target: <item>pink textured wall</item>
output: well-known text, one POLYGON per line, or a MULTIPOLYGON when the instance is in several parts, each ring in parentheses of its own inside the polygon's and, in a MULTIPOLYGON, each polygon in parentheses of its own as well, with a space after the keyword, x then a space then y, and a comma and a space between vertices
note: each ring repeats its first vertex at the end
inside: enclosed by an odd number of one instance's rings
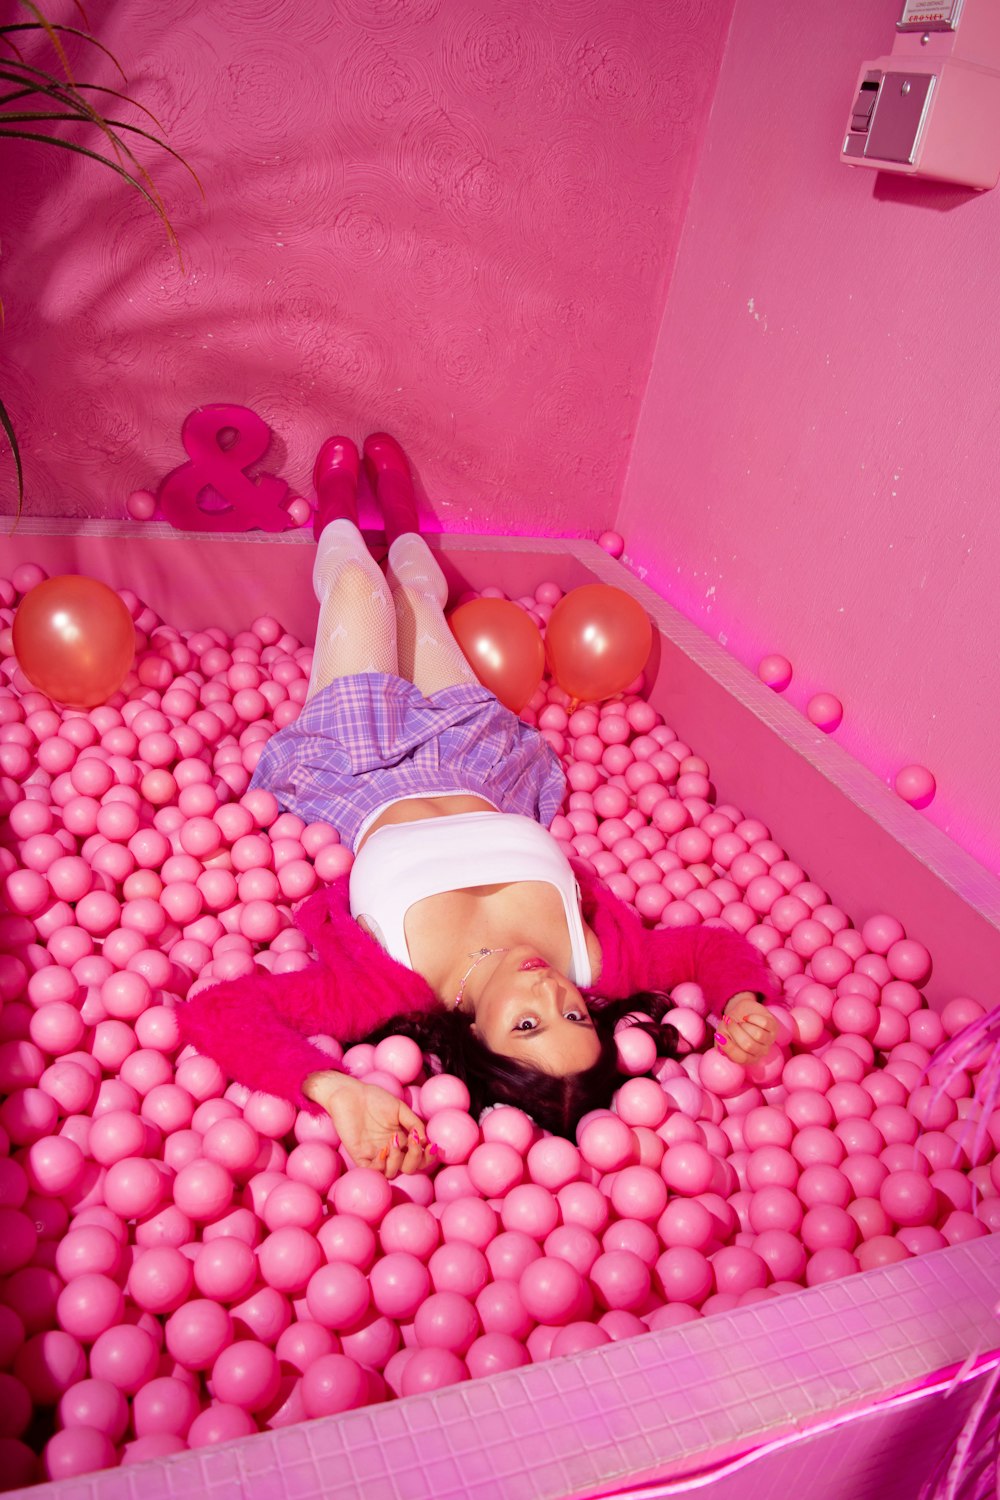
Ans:
MULTIPOLYGON (((70 155, 0 142, 3 333, 2 390, 24 445, 30 513, 121 516, 129 492, 150 485, 181 460, 180 420, 196 404, 231 400, 257 409, 278 434, 269 466, 308 493, 313 454, 328 433, 390 427, 408 447, 441 528, 570 535, 611 525, 733 0, 488 0, 132 0, 89 12, 100 36, 122 62, 134 94, 155 112, 204 183, 205 203, 169 159, 154 170, 185 250, 182 274, 154 217, 111 175, 70 155)), ((13 507, 11 465, 0 465, 0 509, 13 507)), ((79 24, 70 0, 50 0, 50 15, 79 24)), ((79 74, 119 83, 92 55, 79 74)))
POLYGON ((898 0, 844 0, 834 8, 788 0, 738 0, 666 306, 618 520, 634 567, 656 588, 751 667, 770 650, 788 655, 797 669, 788 696, 801 706, 818 689, 834 691, 846 706, 838 741, 886 779, 910 761, 928 765, 939 780, 938 798, 924 814, 994 870, 1000 838, 998 671, 1000 536, 994 495, 1000 390, 998 373, 1000 190, 980 195, 843 167, 837 154, 860 62, 890 48, 898 0))

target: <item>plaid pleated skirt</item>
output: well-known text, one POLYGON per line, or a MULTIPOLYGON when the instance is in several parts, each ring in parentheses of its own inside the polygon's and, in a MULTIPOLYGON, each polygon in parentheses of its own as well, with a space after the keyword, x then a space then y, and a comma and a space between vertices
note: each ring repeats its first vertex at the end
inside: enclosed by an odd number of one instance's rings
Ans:
POLYGON ((353 850, 360 833, 384 807, 399 798, 471 793, 493 803, 501 812, 525 815, 548 827, 562 804, 566 781, 558 758, 538 731, 525 724, 481 684, 452 685, 425 698, 413 684, 388 674, 364 673, 336 680, 305 703, 299 718, 279 731, 265 744, 250 785, 271 791, 281 806, 308 821, 328 821, 353 850))

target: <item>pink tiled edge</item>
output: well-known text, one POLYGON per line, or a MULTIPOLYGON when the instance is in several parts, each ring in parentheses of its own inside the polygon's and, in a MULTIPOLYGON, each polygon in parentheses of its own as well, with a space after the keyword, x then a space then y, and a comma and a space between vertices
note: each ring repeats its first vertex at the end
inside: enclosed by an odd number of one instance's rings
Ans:
MULTIPOLYGON (((482 1380, 218 1447, 16 1493, 28 1500, 154 1500, 201 1495, 216 1500, 391 1500, 546 1500, 598 1495, 705 1471, 754 1447, 842 1412, 862 1409, 1000 1343, 994 1310, 1000 1285, 1000 1237, 987 1238, 668 1331, 482 1380)), ((933 1433, 937 1449, 952 1438, 963 1409, 960 1399, 939 1395, 922 1403, 922 1442, 933 1433)))

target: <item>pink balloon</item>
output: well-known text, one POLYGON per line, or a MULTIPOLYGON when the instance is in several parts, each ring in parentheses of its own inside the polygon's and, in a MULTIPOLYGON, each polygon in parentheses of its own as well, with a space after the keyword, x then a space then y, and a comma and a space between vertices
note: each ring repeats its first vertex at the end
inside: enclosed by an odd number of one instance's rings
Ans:
POLYGON ((574 699, 588 702, 604 700, 628 686, 645 667, 652 641, 652 625, 643 607, 626 592, 605 584, 589 584, 570 590, 554 608, 546 630, 545 655, 553 675, 562 689, 574 699))
POLYGON ((451 613, 448 623, 465 656, 479 679, 512 713, 519 714, 534 694, 542 677, 545 661, 545 649, 538 628, 520 607, 504 599, 478 598, 462 604, 451 613))
POLYGON ((41 581, 26 594, 13 619, 13 645, 20 667, 33 685, 55 701, 75 708, 88 708, 104 702, 118 690, 132 664, 135 647, 135 633, 132 619, 120 596, 103 582, 80 575, 62 575, 41 581))

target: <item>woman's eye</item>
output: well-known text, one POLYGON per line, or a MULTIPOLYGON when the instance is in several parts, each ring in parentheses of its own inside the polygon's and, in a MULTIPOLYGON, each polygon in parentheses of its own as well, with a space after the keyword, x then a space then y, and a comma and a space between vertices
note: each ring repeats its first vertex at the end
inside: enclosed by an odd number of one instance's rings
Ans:
POLYGON ((535 1019, 530 1017, 522 1018, 514 1027, 514 1031, 530 1031, 536 1029, 537 1023, 535 1019))
POLYGON ((566 1019, 579 1022, 584 1019, 582 1012, 576 1009, 572 1009, 564 1013, 566 1019))

